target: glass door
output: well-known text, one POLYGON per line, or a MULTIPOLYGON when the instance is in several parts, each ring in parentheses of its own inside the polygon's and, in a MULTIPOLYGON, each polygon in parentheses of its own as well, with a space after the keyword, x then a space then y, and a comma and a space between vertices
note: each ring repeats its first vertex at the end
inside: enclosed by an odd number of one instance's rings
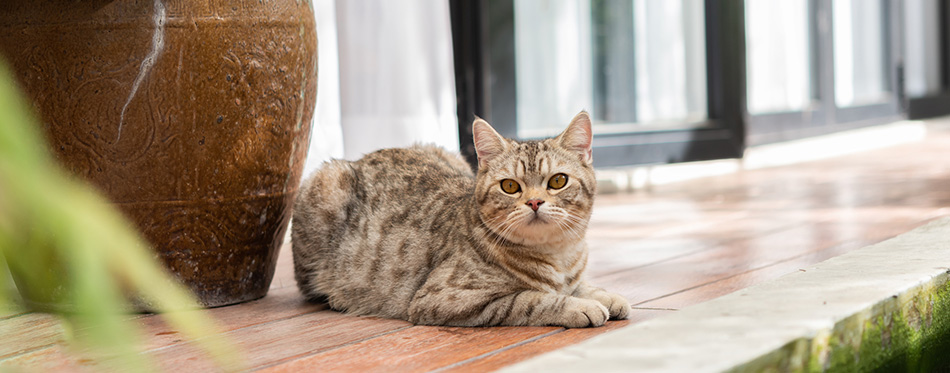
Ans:
MULTIPOLYGON (((904 87, 901 28, 904 3, 898 0, 558 0, 450 0, 453 17, 461 143, 473 155, 469 128, 473 114, 485 117, 506 136, 527 139, 555 135, 581 109, 589 110, 595 122, 595 165, 604 166, 661 163, 740 157, 746 146, 789 140, 889 122, 901 118, 904 87)), ((946 17, 947 5, 929 5, 940 9, 946 17)), ((932 0, 907 0, 924 3, 932 0)))
POLYGON ((876 0, 745 0, 748 83, 749 144, 754 145, 800 138, 892 121, 900 117, 902 95, 898 32, 900 3, 896 1, 876 0))
POLYGON ((578 111, 587 109, 594 121, 595 165, 603 166, 660 163, 738 157, 744 149, 741 108, 738 104, 744 90, 740 47, 727 40, 741 40, 741 4, 708 4, 702 0, 520 0, 452 1, 460 109, 461 142, 470 146, 470 119, 473 113, 485 118, 504 135, 522 139, 533 139, 557 135, 578 111))

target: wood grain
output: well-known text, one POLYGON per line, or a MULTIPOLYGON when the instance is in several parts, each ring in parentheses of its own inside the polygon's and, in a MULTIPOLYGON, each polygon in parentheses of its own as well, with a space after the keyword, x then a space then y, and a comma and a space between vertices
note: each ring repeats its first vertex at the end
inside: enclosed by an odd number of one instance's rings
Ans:
MULTIPOLYGON (((273 322, 328 309, 325 304, 311 304, 304 301, 295 288, 282 288, 269 291, 269 295, 259 300, 227 307, 223 307, 206 310, 207 314, 213 318, 222 332, 230 332, 251 326, 273 322)), ((183 337, 175 330, 166 325, 161 317, 151 316, 138 319, 137 322, 147 335, 146 341, 142 348, 146 351, 168 347, 182 342, 183 337)))
POLYGON ((38 313, 28 313, 11 317, 0 322, 0 360, 4 359, 62 341, 63 337, 63 328, 59 319, 50 315, 38 313))
POLYGON ((472 359, 462 361, 446 368, 445 371, 458 372, 483 372, 495 370, 566 346, 580 342, 601 334, 627 326, 634 323, 640 322, 674 312, 668 310, 634 309, 630 320, 610 321, 600 328, 561 329, 557 332, 543 335, 539 338, 526 340, 516 345, 487 353, 472 359))
POLYGON ((808 267, 852 250, 868 246, 885 240, 907 231, 919 225, 920 224, 890 224, 872 229, 864 235, 865 240, 846 241, 839 245, 817 249, 788 259, 775 262, 765 266, 706 283, 677 292, 671 293, 637 305, 643 307, 677 309, 716 298, 748 287, 752 285, 780 277, 787 274, 799 271, 805 271, 808 267))
MULTIPOLYGON (((329 310, 312 313, 289 319, 260 324, 224 334, 236 344, 246 358, 244 364, 250 368, 258 368, 304 357, 319 352, 336 348, 411 326, 408 322, 397 320, 350 316, 329 310)), ((185 343, 150 352, 165 371, 210 370, 212 367, 201 352, 197 351, 191 343, 185 343)))
POLYGON ((404 330, 364 341, 341 348, 309 356, 267 369, 271 372, 294 372, 317 368, 326 371, 351 371, 358 372, 381 371, 420 372, 448 366, 457 362, 510 346, 520 342, 562 329, 553 327, 507 327, 473 328, 416 326, 404 330))

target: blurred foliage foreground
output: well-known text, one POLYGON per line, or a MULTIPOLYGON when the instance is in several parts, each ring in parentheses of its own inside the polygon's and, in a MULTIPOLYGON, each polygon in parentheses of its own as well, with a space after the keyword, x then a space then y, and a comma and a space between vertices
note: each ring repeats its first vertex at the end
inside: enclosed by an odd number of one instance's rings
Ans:
MULTIPOLYGON (((54 162, 43 141, 39 126, 25 99, 17 90, 14 78, 5 64, 0 60, 0 321, 22 307, 7 269, 15 276, 21 291, 33 298, 60 304, 54 312, 62 318, 70 345, 94 357, 102 364, 123 370, 151 370, 156 366, 136 349, 141 345, 141 334, 131 312, 130 297, 145 303, 173 328, 198 344, 225 370, 238 369, 235 351, 216 332, 213 322, 202 312, 193 297, 170 277, 157 262, 142 239, 105 200, 90 187, 72 177, 54 162)), ((23 343, 5 337, 0 337, 0 343, 23 343)))

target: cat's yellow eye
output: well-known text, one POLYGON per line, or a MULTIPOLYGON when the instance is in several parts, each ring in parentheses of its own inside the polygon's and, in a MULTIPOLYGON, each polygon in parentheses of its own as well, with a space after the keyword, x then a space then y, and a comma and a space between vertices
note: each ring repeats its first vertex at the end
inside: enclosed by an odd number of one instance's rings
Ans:
POLYGON ((562 188, 567 184, 568 176, 562 173, 559 173, 550 178, 548 182, 548 187, 551 189, 560 189, 562 188))
POLYGON ((505 179, 501 181, 501 187, 504 192, 509 194, 513 194, 518 192, 521 190, 520 185, 518 182, 512 179, 505 179))

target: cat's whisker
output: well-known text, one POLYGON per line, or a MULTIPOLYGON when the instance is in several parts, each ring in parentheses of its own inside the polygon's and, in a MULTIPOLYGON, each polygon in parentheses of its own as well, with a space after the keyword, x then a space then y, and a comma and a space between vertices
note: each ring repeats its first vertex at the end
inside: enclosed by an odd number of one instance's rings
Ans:
POLYGON ((494 220, 502 220, 500 225, 497 228, 493 227, 493 230, 496 234, 490 243, 493 251, 497 250, 498 246, 502 243, 503 240, 511 240, 510 234, 515 230, 517 221, 516 219, 515 212, 513 212, 506 215, 497 216, 494 220))
POLYGON ((563 220, 559 219, 555 221, 559 227, 573 235, 575 239, 580 239, 582 238, 580 234, 569 224, 563 220))
POLYGON ((491 218, 483 222, 488 226, 488 227, 493 229, 496 228, 495 225, 498 222, 506 218, 507 217, 503 215, 499 215, 491 218))
POLYGON ((565 217, 569 219, 576 224, 577 224, 585 228, 588 224, 589 223, 588 219, 572 214, 569 212, 565 211, 565 217))
POLYGON ((524 214, 516 211, 509 215, 510 216, 508 228, 505 233, 505 238, 510 240, 509 234, 513 232, 524 225, 523 220, 524 222, 524 214))
POLYGON ((583 219, 570 215, 565 215, 565 220, 567 220, 574 224, 579 226, 580 227, 586 228, 587 223, 583 219))
POLYGON ((510 240, 510 234, 515 228, 516 219, 514 212, 506 215, 498 215, 486 222, 494 233, 496 234, 491 243, 493 251, 497 246, 501 244, 503 240, 510 240))
POLYGON ((559 227, 566 230, 577 239, 582 239, 583 235, 578 231, 582 231, 586 229, 586 221, 585 221, 563 209, 558 208, 556 209, 552 209, 552 215, 556 215, 560 219, 555 219, 559 227))

